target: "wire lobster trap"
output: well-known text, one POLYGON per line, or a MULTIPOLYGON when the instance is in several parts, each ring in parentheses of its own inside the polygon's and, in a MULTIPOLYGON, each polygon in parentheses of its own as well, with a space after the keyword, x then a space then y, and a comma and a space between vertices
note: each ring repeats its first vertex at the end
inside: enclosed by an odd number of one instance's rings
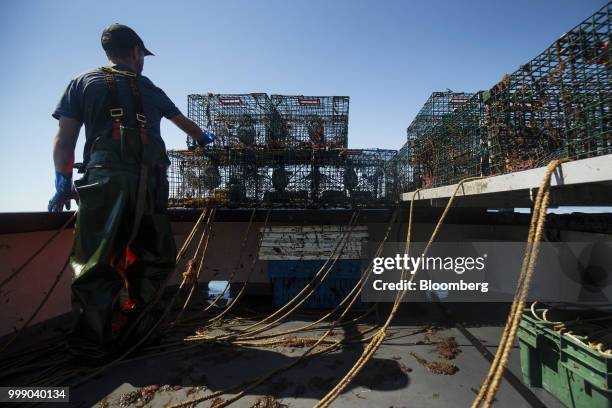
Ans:
POLYGON ((490 92, 490 97, 485 104, 485 114, 489 148, 491 174, 504 173, 541 166, 553 158, 577 159, 612 153, 612 137, 610 133, 612 118, 610 108, 612 98, 610 32, 612 4, 609 3, 556 41, 542 53, 510 75, 506 75, 490 92))
POLYGON ((449 90, 447 91, 437 91, 432 93, 428 98, 407 129, 407 141, 416 141, 447 114, 453 111, 467 102, 473 94, 465 92, 454 92, 449 90))
POLYGON ((311 178, 312 178, 310 165, 313 151, 301 150, 263 149, 258 152, 256 161, 257 165, 262 195, 257 198, 267 206, 302 207, 307 206, 312 200, 310 192, 312 185, 311 178))
MULTIPOLYGON (((188 96, 188 116, 202 128, 213 131, 217 137, 210 148, 214 149, 218 148, 241 147, 247 148, 264 146, 268 137, 267 119, 270 108, 269 96, 264 93, 254 93, 250 94, 193 94, 188 96)), ((188 137, 187 144, 189 148, 196 146, 192 139, 188 137)))
POLYGON ((436 126, 430 129, 427 136, 434 142, 430 144, 433 162, 429 167, 433 168, 433 173, 423 181, 426 186, 436 186, 453 184, 467 177, 481 176, 489 173, 488 164, 489 160, 486 139, 486 134, 483 127, 484 121, 484 105, 483 100, 487 96, 487 92, 477 92, 461 106, 441 119, 436 126))
POLYGON ((202 149, 187 151, 168 151, 171 163, 168 171, 169 187, 169 206, 180 207, 229 206, 253 206, 259 204, 264 193, 258 166, 256 161, 258 157, 258 150, 251 148, 243 149, 202 149))
POLYGON ((294 150, 241 148, 237 149, 197 150, 193 151, 169 151, 171 163, 169 170, 170 194, 170 205, 182 207, 225 206, 251 206, 258 205, 284 207, 346 206, 350 205, 373 206, 388 202, 394 198, 390 189, 390 175, 385 167, 386 163, 397 151, 387 150, 308 149, 294 150))
POLYGON ((320 204, 325 205, 343 203, 355 205, 372 205, 391 202, 395 199, 394 181, 389 180, 394 175, 388 167, 388 163, 398 152, 394 150, 370 149, 340 149, 336 150, 320 150, 312 163, 313 168, 312 173, 316 181, 313 185, 312 194, 313 199, 320 204))
POLYGON ((304 149, 294 150, 265 149, 257 152, 257 162, 260 191, 264 194, 258 198, 266 205, 315 207, 341 205, 373 205, 391 200, 388 185, 385 164, 396 152, 391 150, 304 149))
POLYGON ((403 192, 412 191, 418 188, 417 182, 414 178, 414 168, 409 162, 413 146, 412 148, 407 141, 398 152, 385 164, 386 180, 387 185, 386 189, 388 194, 395 195, 403 192))
POLYGON ((447 115, 464 105, 473 95, 473 93, 463 92, 454 92, 449 90, 432 92, 407 129, 407 140, 405 152, 407 156, 407 162, 402 168, 401 173, 405 183, 405 187, 411 190, 433 184, 434 162, 433 141, 427 133, 447 115))
POLYGON ((394 176, 394 172, 388 172, 387 163, 398 154, 396 150, 374 149, 360 149, 358 150, 348 150, 346 156, 346 163, 344 167, 343 182, 344 186, 348 193, 350 201, 354 203, 370 203, 390 202, 394 200, 396 191, 393 187, 394 182, 390 182, 394 176))
POLYGON ((349 97, 343 96, 302 96, 270 95, 270 109, 267 116, 268 136, 265 145, 269 148, 289 148, 293 149, 316 148, 346 148, 348 144, 348 129, 349 97))
POLYGON ((168 169, 169 193, 169 207, 203 207, 211 205, 217 205, 226 203, 228 199, 227 191, 229 178, 229 168, 224 156, 212 157, 203 155, 201 151, 180 151, 172 150, 167 152, 171 163, 168 169))

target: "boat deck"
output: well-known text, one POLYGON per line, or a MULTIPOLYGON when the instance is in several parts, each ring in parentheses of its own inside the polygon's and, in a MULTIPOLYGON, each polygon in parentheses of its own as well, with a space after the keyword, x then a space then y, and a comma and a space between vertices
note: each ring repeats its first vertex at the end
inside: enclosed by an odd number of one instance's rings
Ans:
MULTIPOLYGON (((471 404, 490 364, 483 350, 495 353, 509 305, 489 304, 448 304, 443 307, 452 311, 455 320, 465 322, 457 326, 436 303, 409 303, 403 305, 383 345, 358 376, 332 405, 352 407, 465 407, 471 404), (455 358, 447 361, 459 369, 453 374, 435 374, 424 366, 423 359, 429 362, 443 361, 436 349, 437 344, 448 338, 455 338, 459 351, 455 358)), ((165 333, 160 342, 133 356, 83 384, 70 389, 70 405, 77 407, 95 406, 104 407, 140 406, 163 407, 205 396, 258 377, 295 361, 307 348, 290 344, 251 347, 223 344, 187 342, 176 345, 176 341, 194 333, 195 323, 165 333), (147 387, 144 393, 134 393, 147 387)), ((346 344, 341 350, 317 356, 281 373, 254 389, 232 405, 238 407, 311 407, 332 388, 352 366, 366 346, 362 343, 346 344)), ((518 345, 514 346, 507 373, 496 397, 495 407, 562 407, 561 403, 542 389, 530 388, 522 384, 518 345)), ((366 337, 365 331, 376 324, 376 314, 371 314, 366 320, 336 328, 330 339, 366 337)), ((290 320, 275 328, 271 332, 299 327, 318 318, 321 312, 299 312, 290 320)), ((71 383, 91 373, 91 369, 74 368, 71 383)), ((302 338, 318 338, 324 331, 320 329, 293 335, 302 338)), ((383 305, 376 313, 382 320, 387 315, 388 307, 383 305)), ((200 402, 198 406, 209 407, 217 398, 200 402)), ((221 397, 225 399, 235 394, 229 391, 221 397)), ((61 364, 57 371, 70 369, 61 364)))

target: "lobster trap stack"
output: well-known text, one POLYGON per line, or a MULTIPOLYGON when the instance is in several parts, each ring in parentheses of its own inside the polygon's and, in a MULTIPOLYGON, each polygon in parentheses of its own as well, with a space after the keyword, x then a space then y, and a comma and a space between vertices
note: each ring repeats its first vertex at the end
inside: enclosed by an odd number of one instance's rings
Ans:
POLYGON ((169 170, 170 190, 170 205, 182 207, 225 206, 275 206, 286 207, 357 206, 377 206, 386 205, 395 199, 394 176, 387 172, 387 163, 397 152, 392 150, 366 149, 348 150, 348 129, 349 97, 339 96, 268 95, 264 93, 248 94, 222 94, 188 95, 188 115, 202 128, 215 132, 216 140, 204 148, 196 149, 192 141, 188 140, 188 151, 169 151, 171 163, 169 170))
POLYGON ((390 181, 393 176, 387 172, 387 163, 397 152, 393 150, 365 149, 297 149, 293 150, 237 148, 233 149, 169 151, 171 164, 169 170, 170 192, 170 205, 175 207, 238 206, 305 207, 311 208, 345 206, 382 206, 390 204, 395 198, 390 181))
POLYGON ((544 165, 552 158, 578 159, 612 153, 612 139, 610 133, 612 118, 610 103, 612 98, 610 32, 612 5, 609 3, 599 11, 562 36, 542 53, 494 86, 487 101, 486 118, 489 135, 491 170, 494 174, 515 171, 544 165))
MULTIPOLYGON (((209 148, 257 148, 280 149, 329 148, 346 148, 348 143, 348 126, 349 98, 341 96, 305 96, 269 95, 262 93, 250 94, 193 94, 188 96, 188 116, 202 128, 213 131, 217 138, 209 148)), ((194 146, 193 140, 187 139, 188 148, 194 146)))
POLYGON ((417 188, 453 184, 467 177, 501 174, 544 166, 552 159, 580 159, 612 153, 612 122, 611 103, 612 99, 610 31, 612 4, 608 4, 557 40, 543 52, 492 87, 489 91, 466 95, 455 104, 435 103, 443 93, 433 93, 408 129, 408 140, 394 161, 398 170, 398 181, 408 192, 417 188))

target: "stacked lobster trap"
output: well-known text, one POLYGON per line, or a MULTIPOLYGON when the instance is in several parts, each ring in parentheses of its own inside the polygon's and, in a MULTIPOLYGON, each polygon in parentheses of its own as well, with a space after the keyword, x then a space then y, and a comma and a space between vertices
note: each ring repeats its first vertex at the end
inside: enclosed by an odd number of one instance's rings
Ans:
POLYGON ((407 129, 407 141, 397 154, 388 164, 389 172, 395 173, 394 188, 399 192, 411 191, 424 185, 430 184, 433 177, 435 164, 438 160, 434 160, 434 153, 438 153, 434 147, 434 140, 431 133, 432 129, 451 113, 461 108, 469 102, 474 94, 465 92, 456 92, 448 90, 433 92, 427 100, 407 129))
POLYGON ((411 148, 407 142, 392 158, 387 161, 385 165, 386 183, 386 190, 398 194, 402 192, 411 191, 418 188, 414 182, 414 175, 413 171, 414 167, 409 164, 411 148))
POLYGON ((468 94, 457 104, 450 105, 438 104, 442 108, 435 112, 435 99, 440 93, 433 93, 408 129, 408 140, 394 161, 398 166, 398 180, 410 191, 420 187, 429 187, 455 183, 466 177, 508 173, 546 165, 551 159, 560 158, 574 160, 612 153, 612 122, 611 103, 612 99, 610 31, 612 4, 608 4, 560 38, 542 53, 510 75, 506 76, 488 91, 468 94))
POLYGON ((308 96, 268 95, 264 93, 248 94, 222 94, 188 95, 188 114, 201 128, 214 131, 217 139, 210 145, 196 149, 192 141, 188 139, 188 151, 169 151, 171 163, 169 170, 171 206, 201 207, 205 205, 307 207, 356 205, 363 206, 387 205, 395 199, 394 184, 385 164, 397 151, 372 149, 348 150, 348 128, 349 98, 342 96, 308 96))
POLYGON ((425 147, 430 150, 426 153, 431 159, 431 172, 424 173, 424 185, 439 185, 456 183, 468 175, 481 175, 488 172, 488 149, 482 134, 483 124, 483 100, 487 93, 479 92, 474 94, 461 106, 441 119, 439 123, 428 132, 428 142, 425 147))
POLYGON ((324 148, 348 148, 348 124, 349 98, 342 96, 320 96, 310 97, 300 96, 270 95, 270 102, 271 106, 268 127, 271 133, 278 136, 272 141, 272 148, 324 148))
POLYGON ((354 205, 363 206, 377 206, 390 204, 395 198, 396 191, 392 189, 390 180, 393 176, 387 172, 387 163, 397 152, 393 150, 365 149, 260 149, 238 148, 183 151, 169 151, 171 164, 169 170, 170 194, 170 207, 200 207, 212 205, 227 206, 247 206, 310 207, 354 205))
POLYGON ((490 148, 491 172, 503 173, 545 165, 552 158, 578 159, 612 153, 612 139, 609 128, 612 124, 611 102, 612 98, 610 32, 612 5, 610 3, 561 37, 537 57, 522 66, 491 89, 485 111, 490 148))
POLYGON ((456 92, 448 90, 449 91, 437 91, 432 93, 428 98, 407 129, 407 141, 413 141, 418 139, 435 125, 446 115, 466 103, 473 94, 464 92, 456 92))
MULTIPOLYGON (((269 95, 261 92, 251 94, 194 94, 188 96, 188 116, 202 128, 213 131, 217 137, 211 148, 258 148, 281 149, 321 148, 346 148, 348 139, 348 126, 349 98, 342 96, 305 96, 269 95)), ((193 148, 193 140, 187 139, 188 146, 193 148)))
MULTIPOLYGON (((267 124, 270 110, 269 96, 264 93, 254 93, 250 94, 193 94, 188 96, 188 116, 203 129, 211 130, 215 133, 216 139, 210 148, 221 148, 242 146, 247 147, 263 146, 270 137, 267 124)), ((195 147, 193 142, 189 137, 187 141, 188 147, 195 147)))

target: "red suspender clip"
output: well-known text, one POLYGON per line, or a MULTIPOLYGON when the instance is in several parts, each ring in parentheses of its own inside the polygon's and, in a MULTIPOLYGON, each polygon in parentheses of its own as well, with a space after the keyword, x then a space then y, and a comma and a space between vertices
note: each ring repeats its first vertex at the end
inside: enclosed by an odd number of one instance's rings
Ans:
POLYGON ((120 139, 120 130, 121 126, 120 122, 113 122, 112 127, 112 138, 118 140, 120 139))
POLYGON ((148 137, 146 125, 147 120, 144 113, 141 95, 138 84, 137 78, 131 77, 130 80, 134 102, 134 106, 136 113, 136 119, 140 127, 140 137, 143 144, 148 144, 148 137))
POLYGON ((116 86, 113 74, 106 71, 105 75, 105 80, 107 84, 110 96, 111 107, 110 111, 110 115, 113 122, 112 125, 112 138, 117 140, 120 139, 120 129, 123 116, 124 112, 122 108, 119 106, 116 86))

